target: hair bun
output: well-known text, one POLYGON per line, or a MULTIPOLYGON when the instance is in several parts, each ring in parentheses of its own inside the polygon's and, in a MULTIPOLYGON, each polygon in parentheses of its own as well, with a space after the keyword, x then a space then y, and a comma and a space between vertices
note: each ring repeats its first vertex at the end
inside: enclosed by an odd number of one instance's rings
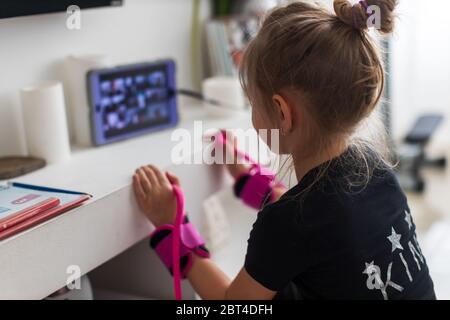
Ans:
POLYGON ((334 0, 334 9, 337 16, 341 21, 355 29, 364 31, 373 25, 380 33, 387 34, 394 32, 395 18, 394 11, 399 0, 363 0, 353 6, 348 0, 334 0), (376 6, 378 8, 378 12, 374 12, 375 17, 371 17, 367 10, 372 6, 376 6), (376 21, 377 18, 380 21, 376 21))

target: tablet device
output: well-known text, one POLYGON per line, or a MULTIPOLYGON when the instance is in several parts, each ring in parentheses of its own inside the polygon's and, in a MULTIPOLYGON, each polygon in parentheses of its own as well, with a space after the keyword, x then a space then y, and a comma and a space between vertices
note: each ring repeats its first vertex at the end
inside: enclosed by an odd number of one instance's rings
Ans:
POLYGON ((175 63, 172 59, 156 62, 144 63, 90 71, 87 76, 87 81, 91 121, 92 141, 94 145, 99 146, 176 126, 178 122, 177 104, 175 75, 176 71, 175 63))

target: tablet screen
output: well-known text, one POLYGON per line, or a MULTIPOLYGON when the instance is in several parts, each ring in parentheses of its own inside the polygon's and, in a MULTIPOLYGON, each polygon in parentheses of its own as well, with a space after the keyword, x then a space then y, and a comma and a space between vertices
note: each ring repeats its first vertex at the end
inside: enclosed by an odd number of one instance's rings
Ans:
POLYGON ((89 75, 91 97, 93 136, 95 144, 100 145, 123 139, 175 125, 177 121, 177 117, 175 89, 175 67, 172 61, 127 66, 105 70, 92 71, 89 75))

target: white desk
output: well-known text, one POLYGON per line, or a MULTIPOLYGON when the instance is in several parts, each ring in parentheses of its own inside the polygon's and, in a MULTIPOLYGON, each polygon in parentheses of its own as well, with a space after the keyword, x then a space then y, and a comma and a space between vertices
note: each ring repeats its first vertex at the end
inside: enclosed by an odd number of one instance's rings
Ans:
MULTIPOLYGON (((96 149, 78 150, 74 152, 71 160, 62 164, 52 165, 16 180, 20 182, 81 191, 92 194, 93 198, 90 202, 76 209, 0 243, 0 299, 41 299, 65 285, 67 277, 67 267, 71 265, 79 266, 83 275, 128 249, 146 237, 152 230, 151 226, 140 213, 135 202, 131 186, 131 176, 137 167, 150 163, 164 169, 169 169, 181 178, 187 198, 187 210, 192 213, 193 223, 199 223, 200 216, 193 214, 202 210, 202 200, 231 182, 219 167, 202 165, 172 166, 170 155, 175 142, 171 142, 172 130, 170 130, 96 149)), ((204 111, 199 107, 185 107, 181 109, 182 119, 179 126, 192 132, 194 121, 204 119, 204 128, 249 128, 251 123, 249 114, 244 114, 228 119, 205 118, 204 111)))

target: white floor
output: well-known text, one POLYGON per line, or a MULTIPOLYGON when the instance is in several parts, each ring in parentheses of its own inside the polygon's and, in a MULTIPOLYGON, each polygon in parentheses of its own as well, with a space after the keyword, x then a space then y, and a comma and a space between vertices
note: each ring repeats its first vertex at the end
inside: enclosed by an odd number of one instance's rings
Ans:
POLYGON ((428 169, 424 173, 427 183, 426 191, 423 195, 408 194, 408 198, 414 219, 418 229, 418 234, 424 254, 427 259, 431 274, 435 284, 436 292, 438 299, 445 300, 450 300, 450 211, 449 207, 450 185, 450 167, 446 170, 428 169))
POLYGON ((438 299, 443 300, 450 300, 450 221, 442 221, 434 224, 423 237, 422 242, 422 247, 424 255, 426 256, 432 277, 435 284, 435 288, 438 299))

